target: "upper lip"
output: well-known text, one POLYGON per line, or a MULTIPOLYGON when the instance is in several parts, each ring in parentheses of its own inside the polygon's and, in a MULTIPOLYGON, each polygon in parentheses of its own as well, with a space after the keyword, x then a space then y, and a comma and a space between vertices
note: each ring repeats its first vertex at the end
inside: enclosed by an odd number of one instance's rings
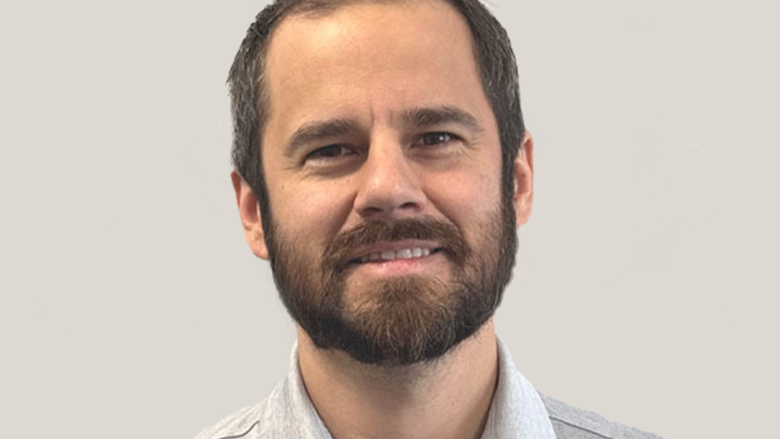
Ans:
POLYGON ((413 248, 427 249, 432 251, 441 247, 437 243, 429 241, 417 240, 401 240, 403 241, 384 242, 378 243, 368 246, 361 247, 350 255, 350 262, 355 262, 360 260, 360 258, 373 253, 379 253, 389 251, 396 251, 406 249, 415 249, 413 248))

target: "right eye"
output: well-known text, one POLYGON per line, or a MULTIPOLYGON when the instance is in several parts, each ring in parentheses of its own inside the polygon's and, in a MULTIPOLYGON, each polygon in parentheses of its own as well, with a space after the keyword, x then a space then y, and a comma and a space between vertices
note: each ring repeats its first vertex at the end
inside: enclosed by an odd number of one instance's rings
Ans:
POLYGON ((314 150, 306 156, 305 161, 308 162, 313 160, 318 161, 322 161, 337 160, 338 158, 356 154, 356 152, 344 145, 338 144, 330 145, 314 150))

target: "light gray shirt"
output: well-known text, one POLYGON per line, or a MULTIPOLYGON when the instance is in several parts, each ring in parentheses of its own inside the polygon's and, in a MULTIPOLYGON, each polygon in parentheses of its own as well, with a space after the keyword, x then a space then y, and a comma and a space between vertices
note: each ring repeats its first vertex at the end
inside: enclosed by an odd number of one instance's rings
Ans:
MULTIPOLYGON (((287 377, 276 386, 268 398, 261 403, 241 410, 201 433, 196 439, 226 439, 231 438, 254 439, 288 439, 292 438, 311 439, 333 439, 313 406, 303 383, 298 364, 297 345, 291 353, 291 370, 287 377)), ((555 439, 555 435, 545 407, 539 395, 527 380, 517 371, 505 346, 498 340, 499 377, 496 390, 491 405, 482 439, 507 439, 512 438, 555 439)))
MULTIPOLYGON (((661 439, 657 436, 607 421, 598 415, 571 407, 553 399, 541 396, 517 370, 506 347, 497 338, 499 370, 498 383, 481 439, 661 439)), ((268 398, 260 404, 242 409, 202 432, 196 439, 333 439, 313 406, 303 383, 298 364, 297 345, 291 353, 291 370, 287 377, 276 386, 268 398)))

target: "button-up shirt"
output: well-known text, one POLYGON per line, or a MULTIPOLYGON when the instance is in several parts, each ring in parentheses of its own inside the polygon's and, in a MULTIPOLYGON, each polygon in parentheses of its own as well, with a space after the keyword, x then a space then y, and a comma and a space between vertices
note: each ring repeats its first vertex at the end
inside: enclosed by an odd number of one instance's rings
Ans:
MULTIPOLYGON (((332 439, 331 435, 316 411, 307 393, 300 372, 296 344, 291 355, 291 370, 287 377, 276 386, 268 398, 260 404, 241 410, 200 434, 196 439, 332 439)), ((517 370, 506 347, 498 339, 498 382, 481 439, 556 439, 551 422, 540 395, 517 370)))

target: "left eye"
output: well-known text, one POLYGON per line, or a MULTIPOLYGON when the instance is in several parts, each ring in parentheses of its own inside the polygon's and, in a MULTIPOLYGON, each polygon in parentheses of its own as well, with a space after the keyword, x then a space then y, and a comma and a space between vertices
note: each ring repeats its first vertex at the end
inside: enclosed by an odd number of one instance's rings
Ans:
POLYGON ((426 133, 420 137, 419 141, 422 145, 429 146, 437 145, 446 143, 455 139, 455 136, 449 133, 443 132, 434 132, 430 133, 426 133))

